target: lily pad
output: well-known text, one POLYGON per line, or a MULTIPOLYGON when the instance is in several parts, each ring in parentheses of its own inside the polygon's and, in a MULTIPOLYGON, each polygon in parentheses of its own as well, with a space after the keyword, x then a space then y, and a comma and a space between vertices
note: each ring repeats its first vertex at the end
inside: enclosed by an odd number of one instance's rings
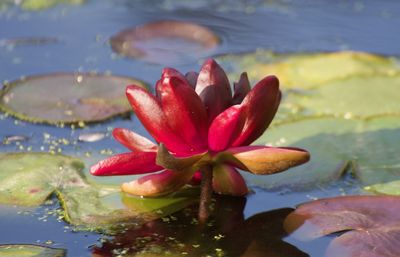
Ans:
POLYGON ((219 38, 208 28, 197 24, 185 22, 165 20, 149 23, 131 28, 125 29, 114 36, 109 40, 114 51, 124 56, 135 58, 139 58, 154 63, 164 63, 169 64, 183 60, 186 58, 191 58, 195 59, 205 55, 211 50, 215 48, 220 42, 219 38))
POLYGON ((66 252, 66 250, 53 248, 34 245, 29 245, 23 244, 19 245, 15 244, 9 244, 5 245, 0 245, 0 257, 16 257, 14 256, 23 257, 61 257, 65 256, 66 252))
POLYGON ((7 84, 0 92, 0 109, 21 119, 33 122, 56 124, 64 123, 92 122, 105 120, 114 116, 128 113, 131 109, 124 92, 127 85, 134 84, 144 86, 144 83, 132 78, 118 76, 83 73, 56 73, 44 75, 27 77, 7 84))
POLYGON ((365 190, 378 194, 393 195, 395 195, 400 196, 400 180, 395 180, 397 181, 393 181, 385 183, 380 184, 376 184, 369 186, 364 187, 365 190))
POLYGON ((293 234, 294 237, 305 240, 340 232, 342 234, 334 238, 329 245, 325 257, 357 257, 361 256, 376 257, 389 257, 400 256, 400 197, 394 196, 347 196, 318 200, 300 205, 295 211, 288 215, 284 223, 285 230, 293 234))
POLYGON ((79 5, 83 4, 86 0, 23 0, 21 4, 21 8, 28 10, 41 10, 45 9, 50 8, 56 5, 63 4, 79 5))
POLYGON ((65 156, 57 155, 59 156, 42 153, 29 153, 31 154, 18 153, 0 154, 0 203, 5 204, 25 206, 37 206, 41 204, 57 189, 68 184, 86 184, 83 178, 81 171, 84 165, 77 159, 65 156))
POLYGON ((294 118, 299 118, 303 116, 333 115, 339 117, 344 117, 348 118, 355 117, 368 117, 387 114, 400 114, 400 107, 399 103, 400 99, 400 73, 392 76, 385 75, 363 76, 354 76, 341 80, 337 80, 325 83, 323 86, 317 89, 300 92, 288 92, 286 97, 282 105, 282 113, 289 112, 288 116, 294 118))
POLYGON ((278 76, 284 88, 300 88, 307 89, 317 87, 323 85, 328 82, 334 81, 356 75, 387 74, 394 74, 400 70, 398 65, 394 59, 362 52, 352 52, 348 51, 328 53, 306 54, 285 54, 281 55, 272 53, 268 51, 258 51, 247 55, 231 56, 226 56, 220 59, 224 62, 234 62, 238 63, 234 69, 234 73, 237 71, 247 70, 251 80, 257 81, 270 74, 278 76))
POLYGON ((301 190, 313 188, 338 179, 346 170, 350 170, 355 177, 363 184, 367 185, 391 181, 397 179, 400 174, 400 169, 398 165, 400 158, 398 154, 400 147, 398 140, 400 136, 400 120, 398 116, 388 116, 386 117, 379 117, 369 120, 362 120, 334 118, 327 117, 303 120, 271 127, 262 137, 257 140, 255 144, 269 144, 277 146, 294 146, 309 150, 311 154, 311 160, 305 164, 291 169, 283 173, 266 176, 254 176, 245 172, 246 180, 268 189, 282 189, 301 190))
POLYGON ((64 216, 67 221, 74 225, 89 229, 102 230, 108 232, 115 227, 126 223, 141 224, 168 215, 193 203, 197 198, 192 196, 198 194, 197 190, 188 188, 164 198, 148 198, 132 197, 122 194, 118 187, 88 183, 82 172, 83 165, 79 160, 65 156, 42 153, 11 153, 0 155, 0 204, 5 204, 27 206, 37 206, 41 204, 54 193, 56 193, 64 210, 64 216))

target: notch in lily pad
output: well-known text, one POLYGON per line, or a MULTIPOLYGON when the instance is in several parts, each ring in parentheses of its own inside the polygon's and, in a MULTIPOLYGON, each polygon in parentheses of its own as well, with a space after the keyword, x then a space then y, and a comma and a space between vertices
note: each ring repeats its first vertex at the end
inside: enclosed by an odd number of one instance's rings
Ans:
POLYGON ((165 63, 166 60, 169 63, 179 63, 191 58, 195 60, 200 57, 204 56, 220 44, 220 39, 213 31, 206 27, 194 23, 179 21, 164 20, 162 21, 153 22, 123 30, 110 39, 112 49, 120 55, 132 58, 139 58, 152 63, 165 63))
POLYGON ((108 119, 114 116, 128 114, 131 110, 124 93, 124 88, 128 85, 133 84, 145 87, 144 82, 128 77, 103 74, 81 73, 52 73, 42 75, 26 77, 7 84, 0 92, 0 109, 20 119, 36 123, 61 124, 68 124, 98 122, 108 119))

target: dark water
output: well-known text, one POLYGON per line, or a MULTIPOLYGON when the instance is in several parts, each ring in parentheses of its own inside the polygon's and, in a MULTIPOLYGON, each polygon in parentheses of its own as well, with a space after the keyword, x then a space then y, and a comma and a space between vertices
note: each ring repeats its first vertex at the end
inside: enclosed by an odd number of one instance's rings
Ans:
MULTIPOLYGON (((108 72, 140 78, 152 85, 158 77, 163 66, 170 65, 185 72, 199 69, 199 61, 190 57, 175 63, 163 57, 159 64, 119 57, 113 53, 108 43, 108 38, 124 28, 158 20, 168 19, 188 21, 207 26, 220 36, 222 43, 212 54, 236 53, 251 51, 260 48, 279 52, 357 50, 388 55, 400 56, 400 1, 215 1, 164 1, 92 0, 80 6, 59 5, 46 10, 36 11, 25 11, 12 5, 0 12, 0 80, 14 80, 22 76, 60 71, 89 71, 108 72)), ((100 242, 100 235, 93 233, 73 232, 68 224, 47 213, 59 208, 56 203, 33 210, 0 205, 0 243, 34 243, 68 249, 68 256, 91 256, 92 251, 105 256, 118 252, 118 239, 129 243, 123 235, 118 238, 111 239, 104 243, 100 242)), ((95 143, 80 143, 76 146, 61 146, 63 153, 83 156, 87 151, 97 156, 104 148, 118 152, 123 148, 110 139, 109 132, 112 127, 127 127, 146 134, 137 120, 116 119, 82 129, 56 128, 51 126, 30 124, 2 115, 0 119, 0 139, 10 135, 23 135, 29 138, 26 142, 0 146, 0 152, 19 151, 48 151, 51 145, 43 141, 43 134, 48 133, 52 139, 66 138, 75 140, 82 132, 108 132, 106 139, 95 143)), ((283 192, 268 192, 254 188, 255 193, 248 196, 243 210, 239 210, 242 221, 260 213, 268 218, 272 210, 294 207, 298 204, 316 198, 357 193, 357 189, 345 182, 308 192, 297 193, 283 192)), ((329 237, 306 243, 297 241, 290 237, 283 240, 312 256, 321 256, 330 240, 329 237)), ((267 232, 262 230, 248 233, 260 233, 259 238, 267 238, 267 232)), ((132 232, 125 237, 134 237, 136 232, 132 232)), ((238 239, 232 235, 233 242, 238 239)), ((172 232, 167 229, 166 235, 172 232)))

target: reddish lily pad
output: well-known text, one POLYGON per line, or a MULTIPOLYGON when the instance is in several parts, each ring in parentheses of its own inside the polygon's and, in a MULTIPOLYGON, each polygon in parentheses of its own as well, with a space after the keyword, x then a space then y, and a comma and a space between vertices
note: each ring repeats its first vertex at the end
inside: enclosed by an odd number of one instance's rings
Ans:
POLYGON ((400 256, 400 197, 396 196, 347 196, 318 200, 300 205, 295 211, 288 215, 284 223, 285 230, 293 234, 294 237, 301 239, 312 239, 334 233, 343 232, 342 234, 332 240, 326 252, 326 257, 357 257, 361 256, 370 257, 389 257, 400 256))
POLYGON ((110 42, 114 51, 124 56, 143 59, 149 62, 158 63, 170 63, 178 61, 185 58, 191 58, 195 59, 205 55, 211 50, 215 48, 220 42, 219 38, 208 28, 197 24, 177 21, 158 21, 123 30, 111 38, 110 42))
POLYGON ((131 109, 124 93, 127 85, 134 84, 144 86, 143 82, 127 77, 116 76, 85 73, 56 73, 44 75, 27 77, 7 84, 4 89, 0 92, 0 109, 21 119, 33 122, 48 123, 52 124, 65 123, 92 122, 105 120, 113 116, 129 113, 131 109))
POLYGON ((0 257, 12 257, 16 256, 21 257, 39 257, 37 256, 44 257, 62 257, 66 255, 66 251, 64 249, 60 249, 41 246, 25 244, 3 244, 5 245, 0 245, 0 257))
POLYGON ((67 221, 74 225, 80 226, 85 229, 95 229, 107 232, 119 225, 127 223, 142 224, 161 217, 168 215, 193 203, 196 198, 192 196, 199 193, 188 188, 164 198, 153 198, 149 199, 137 197, 130 197, 121 193, 119 187, 89 183, 82 172, 83 164, 77 159, 65 156, 42 153, 10 153, 0 155, 0 204, 36 207, 45 202, 52 194, 56 193, 64 210, 64 216, 67 221))
POLYGON ((398 116, 389 116, 365 120, 358 120, 335 118, 318 118, 303 120, 271 127, 262 137, 257 140, 255 144, 270 144, 276 146, 294 146, 310 150, 311 160, 302 166, 295 167, 283 173, 266 176, 254 176, 248 173, 244 173, 248 181, 268 189, 283 189, 302 190, 312 188, 337 180, 346 170, 350 171, 362 184, 367 185, 386 182, 398 179, 400 172, 398 165, 400 161, 398 153, 400 149, 398 142, 400 135, 400 122, 398 116))

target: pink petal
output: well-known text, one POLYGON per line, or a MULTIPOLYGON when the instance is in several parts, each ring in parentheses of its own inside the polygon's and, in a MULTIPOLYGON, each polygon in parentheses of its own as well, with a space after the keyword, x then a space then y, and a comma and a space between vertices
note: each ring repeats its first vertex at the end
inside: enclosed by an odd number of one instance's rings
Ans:
POLYGON ((279 82, 275 76, 268 76, 259 82, 247 95, 243 100, 242 105, 246 110, 246 121, 242 132, 232 145, 237 146, 249 145, 256 139, 263 134, 271 122, 278 108, 281 96, 280 97, 279 82))
POLYGON ((144 89, 138 86, 127 86, 126 93, 129 101, 136 115, 140 120, 149 133, 152 135, 155 140, 159 142, 163 142, 171 151, 178 152, 186 152, 190 151, 190 148, 180 136, 174 133, 169 126, 167 120, 161 107, 159 103, 156 98, 144 89))
POLYGON ((189 85, 185 78, 171 76, 163 78, 161 84, 160 99, 162 107, 170 128, 184 140, 185 140, 190 147, 192 152, 199 152, 207 149, 207 143, 206 139, 207 133, 207 116, 205 108, 201 100, 194 90, 189 85))
POLYGON ((156 152, 131 152, 115 155, 103 160, 94 165, 90 169, 90 174, 97 176, 106 176, 125 175, 129 175, 149 173, 161 170, 162 168, 155 163, 156 156, 156 152))
POLYGON ((144 137, 134 132, 127 129, 121 128, 115 128, 112 133, 115 139, 123 145, 129 149, 133 151, 149 152, 153 152, 157 151, 158 147, 158 146, 151 141, 144 137))
POLYGON ((232 102, 234 104, 240 104, 248 93, 250 92, 251 88, 249 80, 246 72, 243 72, 240 77, 239 82, 235 83, 234 84, 234 94, 232 102))
POLYGON ((229 165, 215 165, 213 171, 213 188, 215 192, 221 194, 226 195, 239 196, 243 196, 248 193, 248 189, 246 184, 243 178, 240 174, 236 169, 229 165))
POLYGON ((196 85, 196 92, 202 100, 207 110, 209 123, 217 116, 217 115, 230 106, 232 98, 230 88, 229 81, 223 69, 212 59, 208 59, 203 65, 199 74, 198 79, 196 85))
POLYGON ((190 181, 191 177, 193 176, 194 172, 178 172, 169 170, 165 170, 159 173, 148 175, 141 178, 127 183, 123 183, 121 187, 122 191, 132 195, 147 196, 152 197, 164 195, 177 191, 190 181))
POLYGON ((196 72, 192 71, 187 73, 186 72, 185 76, 190 85, 193 89, 195 89, 198 77, 199 74, 196 72))
POLYGON ((208 140, 209 148, 214 151, 220 151, 224 150, 231 145, 234 140, 239 136, 242 130, 245 120, 245 112, 244 114, 243 109, 240 105, 236 105, 227 109, 215 118, 211 124, 209 129, 208 140))
POLYGON ((230 148, 225 152, 232 154, 233 159, 231 159, 231 163, 237 167, 255 174, 259 174, 263 175, 281 172, 288 169, 288 168, 302 164, 306 162, 310 159, 309 153, 305 150, 297 148, 278 148, 262 146, 246 146, 242 147, 230 148))

